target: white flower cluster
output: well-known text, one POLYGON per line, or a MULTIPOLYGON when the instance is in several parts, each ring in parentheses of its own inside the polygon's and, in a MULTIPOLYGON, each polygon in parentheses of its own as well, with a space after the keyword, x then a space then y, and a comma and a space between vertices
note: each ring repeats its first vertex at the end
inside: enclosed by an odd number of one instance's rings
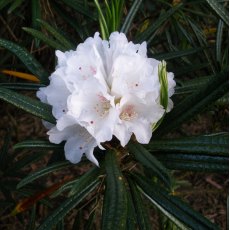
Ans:
MULTIPOLYGON (((50 85, 40 88, 37 94, 41 101, 51 105, 53 114, 57 121, 56 125, 45 125, 50 129, 48 132, 50 142, 57 144, 66 141, 64 149, 66 158, 73 163, 79 162, 84 153, 89 160, 98 165, 98 161, 93 154, 94 148, 98 146, 103 149, 101 143, 112 140, 113 134, 120 142, 124 147, 129 141, 132 134, 134 134, 138 142, 144 144, 149 142, 152 135, 152 124, 157 122, 163 115, 165 111, 159 102, 160 88, 158 73, 158 66, 160 62, 151 58, 147 58, 146 42, 139 44, 135 44, 128 42, 126 36, 122 33, 115 32, 110 35, 109 41, 103 40, 99 37, 99 33, 95 33, 94 38, 90 37, 83 43, 78 45, 77 50, 65 52, 56 51, 58 62, 56 69, 50 77, 50 85)), ((175 84, 172 73, 168 73, 168 90, 169 98, 174 92, 175 84)), ((172 105, 170 99, 168 104, 172 105)))

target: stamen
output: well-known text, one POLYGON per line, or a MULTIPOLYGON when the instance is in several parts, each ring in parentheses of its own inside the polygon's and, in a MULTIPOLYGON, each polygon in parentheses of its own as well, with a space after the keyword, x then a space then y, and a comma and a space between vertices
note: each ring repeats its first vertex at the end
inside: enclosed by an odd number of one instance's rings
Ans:
POLYGON ((134 106, 132 105, 128 105, 122 112, 120 115, 120 119, 122 120, 129 121, 134 119, 137 118, 138 115, 136 111, 134 111, 134 106))
POLYGON ((99 114, 100 117, 104 117, 105 115, 109 113, 109 110, 111 107, 109 100, 106 99, 103 95, 99 94, 96 96, 98 96, 100 103, 97 103, 94 107, 95 111, 99 114))

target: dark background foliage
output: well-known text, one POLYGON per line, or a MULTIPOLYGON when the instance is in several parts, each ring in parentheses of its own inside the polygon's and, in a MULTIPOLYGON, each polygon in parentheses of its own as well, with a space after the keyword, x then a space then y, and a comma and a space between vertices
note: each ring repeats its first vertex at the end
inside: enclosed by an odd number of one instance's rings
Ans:
MULTIPOLYGON (((226 15, 228 11, 228 1, 210 1, 200 0, 182 1, 178 0, 170 1, 165 0, 153 1, 146 0, 139 6, 136 1, 125 1, 121 25, 125 22, 132 6, 136 4, 137 11, 130 23, 126 28, 122 27, 129 39, 136 42, 147 41, 149 57, 167 60, 168 70, 175 73, 177 84, 176 93, 173 98, 175 105, 174 111, 168 114, 157 131, 153 134, 153 143, 147 147, 161 163, 171 170, 174 180, 173 195, 178 196, 187 202, 196 210, 218 225, 223 229, 227 229, 226 207, 228 191, 228 175, 226 169, 226 161, 215 159, 211 162, 210 157, 207 161, 203 158, 186 160, 187 155, 182 155, 188 150, 168 149, 161 148, 169 143, 164 140, 210 134, 228 132, 228 91, 226 83, 228 64, 228 19, 226 15), (218 77, 215 84, 211 81, 214 76, 218 77), (154 141, 162 138, 158 143, 154 141)), ((68 193, 64 192, 57 196, 53 194, 45 197, 15 216, 10 215, 16 204, 25 197, 30 197, 55 185, 59 186, 63 182, 68 183, 89 171, 92 166, 89 162, 84 162, 75 166, 64 165, 48 174, 19 189, 16 185, 31 172, 35 172, 63 157, 63 151, 59 149, 46 148, 24 149, 13 149, 14 144, 27 140, 46 140, 46 130, 42 127, 41 120, 7 103, 6 101, 0 101, 1 110, 0 131, 0 229, 35 229, 51 212, 65 201, 68 193)), ((39 62, 47 73, 51 73, 55 67, 54 49, 67 50, 75 47, 86 38, 92 35, 99 30, 96 7, 93 1, 37 0, 25 1, 21 0, 9 1, 0 2, 0 38, 5 39, 26 48, 39 62)), ((56 229, 85 229, 100 229, 100 224, 102 217, 101 211, 104 188, 101 184, 97 190, 71 210, 67 217, 56 224, 56 229)), ((31 69, 11 52, 0 44, 0 69, 12 70, 36 74, 41 76, 46 75, 41 69, 29 65, 31 69)), ((39 85, 34 83, 9 76, 0 72, 0 79, 1 95, 6 95, 5 89, 13 89, 22 94, 35 99, 34 91, 39 85)), ((175 225, 145 199, 143 205, 147 207, 153 229, 177 229, 175 225)), ((119 157, 122 172, 140 172, 143 167, 133 162, 133 157, 119 157)), ((192 141, 190 147, 196 149, 198 155, 202 155, 202 151, 192 141)), ((208 152, 222 144, 214 140, 208 152)), ((146 175, 153 176, 147 169, 146 175)))

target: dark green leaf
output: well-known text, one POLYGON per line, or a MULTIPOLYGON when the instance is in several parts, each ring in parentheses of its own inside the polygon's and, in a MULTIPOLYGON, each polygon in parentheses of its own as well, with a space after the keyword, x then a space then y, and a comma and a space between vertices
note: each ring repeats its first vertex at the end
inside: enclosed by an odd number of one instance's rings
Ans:
POLYGON ((38 77, 42 84, 47 84, 49 80, 48 79, 49 74, 45 71, 38 61, 24 48, 10 41, 4 40, 5 39, 0 39, 0 46, 4 47, 5 48, 14 54, 24 63, 28 70, 32 73, 37 77, 38 77))
POLYGON ((160 154, 155 154, 155 155, 167 168, 175 170, 200 171, 199 172, 205 171, 203 172, 212 172, 227 173, 228 171, 229 160, 228 157, 222 156, 212 156, 196 154, 197 155, 189 154, 185 154, 175 153, 177 154, 169 153, 170 154, 164 153, 158 153, 160 154))
POLYGON ((78 178, 67 182, 59 187, 56 191, 54 191, 50 197, 53 198, 57 197, 58 196, 62 193, 67 190, 71 190, 74 184, 75 186, 76 182, 80 179, 78 178))
POLYGON ((45 149, 63 149, 63 145, 59 144, 60 145, 51 143, 47 140, 25 140, 27 141, 20 142, 15 145, 14 144, 14 149, 25 148, 40 149, 38 150, 45 149))
POLYGON ((102 222, 102 230, 117 230, 117 229, 121 230, 126 228, 127 212, 127 192, 125 187, 124 178, 122 174, 116 161, 116 153, 111 150, 106 152, 105 160, 106 180, 106 189, 103 203, 102 222))
POLYGON ((72 17, 73 16, 68 13, 70 12, 66 12, 66 9, 62 7, 54 1, 50 2, 52 6, 59 16, 63 18, 78 34, 83 42, 86 38, 87 37, 81 25, 76 20, 76 19, 72 17))
MULTIPOLYGON (((42 20, 37 20, 49 33, 53 35, 53 36, 61 45, 62 50, 70 50, 75 48, 75 45, 74 45, 63 36, 54 26, 52 26, 46 22, 42 20)), ((55 46, 58 44, 54 44, 55 46)), ((58 47, 60 47, 59 44, 58 47)))
POLYGON ((99 184, 99 180, 97 180, 92 182, 76 193, 72 196, 66 199, 63 203, 58 206, 58 208, 53 211, 45 220, 39 227, 37 230, 46 230, 50 229, 66 216, 66 214, 70 211, 86 197, 90 192, 94 190, 97 185, 99 184))
POLYGON ((149 57, 152 57, 158 60, 168 60, 182 57, 187 56, 192 54, 197 53, 203 49, 201 48, 192 48, 194 49, 183 50, 168 52, 167 53, 153 54, 149 55, 149 57))
POLYGON ((9 1, 1 0, 0 3, 0 11, 2 9, 13 1, 14 0, 7 0, 9 1))
POLYGON ((85 226, 84 230, 90 230, 95 229, 93 227, 93 223, 95 219, 95 214, 96 216, 95 210, 92 212, 91 213, 88 219, 87 218, 87 222, 85 226))
POLYGON ((151 43, 151 42, 154 38, 155 37, 155 33, 164 22, 168 20, 180 7, 181 9, 182 4, 177 4, 177 5, 173 7, 167 11, 161 14, 159 18, 151 25, 140 35, 135 39, 135 42, 139 43, 140 42, 147 41, 147 43, 151 43))
POLYGON ((150 170, 166 184, 169 189, 171 186, 171 179, 168 170, 151 154, 141 145, 137 143, 131 142, 133 143, 128 144, 128 148, 132 154, 133 154, 137 161, 139 161, 142 165, 146 167, 150 170))
POLYGON ((192 229, 201 230, 206 229, 215 230, 219 228, 207 219, 199 213, 190 208, 187 204, 183 202, 178 198, 174 196, 170 195, 156 184, 156 185, 149 180, 137 174, 132 176, 138 185, 145 196, 171 220, 184 229, 185 229, 185 225, 192 229))
MULTIPOLYGON (((40 19, 41 19, 41 5, 39 0, 31 0, 31 6, 32 20, 31 18, 32 22, 32 27, 35 29, 40 29, 40 26, 37 20, 40 19)), ((40 42, 36 37, 35 40, 35 47, 38 48, 39 46, 39 42, 40 42)))
POLYGON ((86 186, 96 180, 97 180, 100 174, 101 173, 100 168, 96 167, 94 167, 83 175, 82 174, 81 178, 74 183, 70 192, 69 191, 69 196, 71 196, 78 192, 86 186))
POLYGON ((99 0, 94 0, 95 4, 96 5, 99 16, 99 21, 101 32, 102 38, 104 39, 108 39, 109 37, 109 33, 108 22, 106 20, 100 5, 98 1, 99 0))
POLYGON ((32 20, 31 18, 32 22, 32 27, 35 29, 39 29, 40 26, 37 20, 40 19, 41 19, 41 8, 40 1, 38 0, 31 0, 31 4, 32 20))
POLYGON ((30 173, 27 177, 23 179, 18 183, 17 188, 18 189, 35 180, 39 178, 57 170, 59 170, 67 167, 72 165, 67 161, 63 161, 65 162, 59 162, 38 170, 38 171, 30 173))
POLYGON ((216 13, 226 24, 227 25, 229 25, 229 20, 228 13, 223 6, 223 5, 216 0, 206 0, 206 1, 209 5, 216 13))
POLYGON ((177 152, 194 153, 201 154, 206 154, 204 153, 215 155, 226 155, 228 154, 229 146, 229 139, 228 134, 224 133, 225 134, 216 134, 203 136, 199 136, 183 138, 175 139, 153 140, 147 145, 147 150, 151 151, 177 152))
POLYGON ((127 15, 120 31, 126 34, 127 34, 128 31, 135 16, 138 10, 139 9, 142 2, 142 0, 135 0, 132 5, 132 6, 129 11, 128 15, 127 15))
POLYGON ((6 175, 15 175, 17 171, 21 170, 24 167, 38 160, 44 156, 44 155, 48 155, 47 154, 46 152, 43 152, 39 153, 33 154, 35 153, 33 153, 27 156, 26 156, 19 160, 14 163, 12 163, 9 167, 6 172, 6 175))
POLYGON ((8 89, 19 90, 33 90, 37 91, 40 87, 44 87, 46 85, 31 83, 0 83, 0 87, 4 87, 8 89))
POLYGON ((131 195, 131 193, 129 192, 127 192, 127 217, 126 226, 126 230, 131 230, 136 229, 136 215, 133 202, 131 195))
POLYGON ((134 184, 132 180, 128 179, 128 181, 132 197, 132 200, 134 207, 136 217, 139 227, 140 230, 149 230, 154 229, 153 225, 152 227, 150 221, 149 214, 147 211, 146 207, 141 196, 140 192, 137 188, 135 184, 134 184))
POLYGON ((34 205, 32 209, 31 214, 29 219, 28 228, 27 226, 26 230, 34 230, 35 229, 36 215, 36 205, 34 205))
POLYGON ((10 7, 9 8, 7 13, 10 14, 16 9, 19 7, 20 7, 20 6, 23 2, 23 0, 14 0, 10 7))
POLYGON ((220 98, 216 101, 215 100, 215 105, 220 106, 228 106, 229 104, 229 93, 226 93, 225 95, 220 98))
POLYGON ((56 228, 56 230, 64 230, 64 220, 62 219, 57 223, 56 228))
POLYGON ((74 221, 72 228, 72 230, 83 229, 83 221, 84 217, 83 216, 83 212, 81 208, 80 210, 78 210, 77 214, 74 221))
POLYGON ((223 72, 211 78, 209 82, 194 93, 188 96, 174 108, 171 112, 166 115, 164 120, 161 125, 155 133, 155 135, 161 135, 167 133, 173 129, 174 129, 184 122, 189 120, 195 115, 203 111, 206 106, 208 106, 222 96, 228 91, 228 71, 223 72))
POLYGON ((197 70, 203 69, 209 66, 209 63, 200 63, 196 64, 192 63, 194 64, 185 65, 184 67, 181 67, 177 69, 173 70, 175 75, 175 76, 180 77, 178 76, 182 76, 186 74, 186 75, 192 72, 199 71, 197 70))
POLYGON ((217 62, 221 63, 221 55, 222 57, 221 52, 222 44, 223 36, 223 32, 224 24, 222 20, 219 20, 217 31, 216 40, 216 58, 217 62))
POLYGON ((56 122, 55 119, 52 114, 51 110, 51 106, 47 104, 43 103, 39 101, 20 94, 5 88, 1 87, 0 90, 0 99, 1 99, 16 106, 17 107, 26 111, 49 122, 54 123, 56 122))
POLYGON ((213 77, 214 76, 207 76, 203 77, 198 77, 190 80, 182 81, 179 82, 179 86, 176 87, 176 91, 175 94, 176 94, 193 93, 198 90, 199 90, 200 87, 204 87, 213 77))
POLYGON ((30 28, 24 27, 22 29, 33 36, 34 37, 44 42, 44 43, 57 50, 65 51, 66 50, 65 46, 64 46, 52 39, 45 35, 44 34, 43 32, 30 28))
POLYGON ((90 18, 91 19, 95 20, 96 19, 94 15, 93 13, 92 15, 92 12, 86 9, 83 4, 80 3, 74 0, 62 0, 63 4, 64 3, 75 10, 81 14, 82 14, 90 18))

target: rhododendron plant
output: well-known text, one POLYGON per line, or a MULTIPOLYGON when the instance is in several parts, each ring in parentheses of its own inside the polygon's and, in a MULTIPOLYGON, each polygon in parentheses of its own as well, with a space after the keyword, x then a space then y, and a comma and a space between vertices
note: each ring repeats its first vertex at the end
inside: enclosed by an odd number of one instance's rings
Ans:
POLYGON ((36 230, 65 229, 131 230, 138 229, 150 230, 203 229, 217 230, 226 227, 227 199, 227 174, 229 167, 229 138, 227 133, 228 115, 227 108, 229 87, 228 82, 229 59, 228 55, 228 8, 226 1, 185 1, 117 0, 69 1, 65 0, 53 1, 0 1, 2 31, 0 41, 1 66, 0 73, 0 97, 2 109, 0 135, 5 135, 0 140, 0 229, 12 228, 36 230), (27 112, 28 116, 4 103, 9 103, 27 112), (214 193, 216 199, 205 199, 214 193), (35 115, 38 119, 34 119, 29 115, 35 115), (195 174, 191 171, 206 173, 195 174))
MULTIPOLYGON (((73 163, 79 162, 84 152, 88 159, 98 165, 97 161, 93 154, 93 150, 97 146, 103 149, 102 143, 111 140, 114 135, 120 142, 123 147, 128 143, 133 133, 139 143, 148 144, 152 135, 152 128, 162 117, 166 110, 172 109, 172 103, 169 99, 169 105, 164 108, 160 102, 160 94, 161 88, 159 72, 159 66, 160 62, 152 58, 147 57, 146 41, 140 44, 129 43, 124 33, 113 32, 110 36, 108 41, 100 39, 99 33, 95 33, 94 37, 89 38, 83 43, 78 45, 77 49, 65 52, 56 51, 57 61, 57 66, 55 71, 50 77, 50 83, 47 87, 43 87, 38 91, 37 95, 42 101, 51 105, 53 114, 57 121, 56 125, 49 125, 48 135, 51 142, 58 144, 63 141, 66 141, 65 148, 65 155, 67 159, 73 163)), ((173 79, 173 74, 169 73, 166 80, 168 88, 167 97, 174 93, 175 82, 173 79)))

